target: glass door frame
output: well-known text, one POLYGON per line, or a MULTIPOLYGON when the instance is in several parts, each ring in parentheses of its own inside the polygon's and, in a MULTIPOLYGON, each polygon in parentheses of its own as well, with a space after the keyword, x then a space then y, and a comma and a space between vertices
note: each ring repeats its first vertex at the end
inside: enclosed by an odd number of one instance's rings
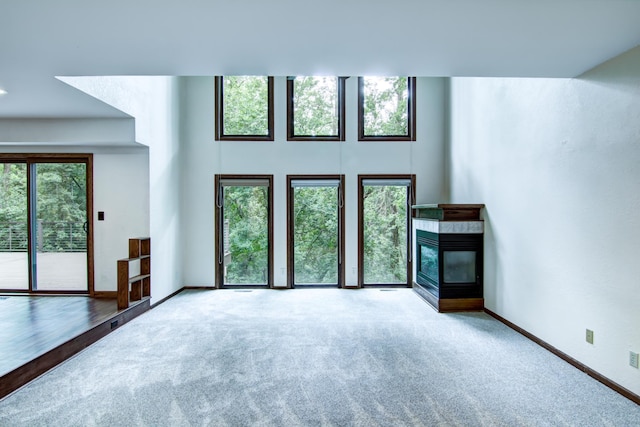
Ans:
MULTIPOLYGON (((334 175, 287 175, 287 239, 287 288, 295 288, 295 271, 294 260, 295 256, 294 241, 294 192, 292 186, 292 181, 302 180, 319 181, 325 180, 330 181, 339 181, 338 188, 338 216, 337 220, 338 226, 338 258, 337 287, 341 288, 345 287, 345 202, 346 198, 345 193, 345 174, 336 174, 334 175)), ((335 287, 336 285, 329 284, 325 285, 313 285, 305 284, 300 287, 335 287)))
POLYGON ((27 198, 28 260, 28 279, 29 283, 28 290, 22 290, 1 289, 1 293, 26 293, 30 295, 48 295, 55 294, 84 295, 95 296, 94 283, 94 246, 93 223, 93 154, 89 153, 0 153, 0 163, 25 163, 27 167, 27 198), (78 291, 68 290, 34 290, 33 286, 36 267, 34 263, 34 241, 35 225, 34 221, 35 209, 33 202, 36 196, 34 192, 35 188, 34 177, 35 165, 44 163, 84 163, 86 176, 87 246, 87 290, 78 291))
POLYGON ((215 247, 215 258, 214 262, 215 268, 214 288, 218 289, 249 288, 274 288, 274 282, 273 227, 273 175, 246 175, 217 174, 213 177, 215 186, 214 193, 215 227, 214 233, 215 247), (268 243, 267 278, 267 285, 249 285, 245 284, 239 285, 224 285, 224 252, 223 248, 224 240, 224 216, 222 198, 224 198, 224 192, 222 184, 223 180, 235 180, 239 181, 246 180, 249 187, 251 181, 268 181, 267 190, 268 243))
POLYGON ((358 287, 412 287, 413 258, 412 260, 412 219, 415 213, 411 206, 415 204, 416 184, 416 174, 363 174, 358 176, 358 287), (387 180, 391 181, 406 180, 410 180, 411 184, 408 186, 407 203, 407 217, 406 221, 407 233, 406 244, 407 258, 407 279, 406 283, 388 284, 378 284, 364 283, 364 180, 378 180, 382 181, 387 180))

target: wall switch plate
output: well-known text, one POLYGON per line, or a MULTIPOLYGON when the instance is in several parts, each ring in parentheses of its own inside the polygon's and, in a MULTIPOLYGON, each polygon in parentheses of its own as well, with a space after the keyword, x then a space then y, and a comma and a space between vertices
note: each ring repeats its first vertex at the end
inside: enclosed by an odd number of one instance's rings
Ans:
POLYGON ((104 211, 99 211, 98 214, 98 219, 99 221, 103 221, 104 219, 104 211))
POLYGON ((595 343, 594 342, 594 332, 591 330, 587 329, 586 332, 586 341, 591 344, 595 343))
POLYGON ((639 354, 632 351, 630 351, 629 354, 629 365, 635 368, 639 368, 639 354))

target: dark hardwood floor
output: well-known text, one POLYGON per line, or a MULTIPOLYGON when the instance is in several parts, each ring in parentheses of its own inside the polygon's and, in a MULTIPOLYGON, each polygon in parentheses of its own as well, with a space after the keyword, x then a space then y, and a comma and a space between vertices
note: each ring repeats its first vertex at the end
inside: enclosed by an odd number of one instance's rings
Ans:
POLYGON ((14 296, 0 296, 0 366, 0 375, 3 375, 73 338, 115 314, 117 310, 115 300, 101 300, 84 297, 14 296))
POLYGON ((88 346, 123 324, 149 309, 149 300, 145 299, 125 310, 118 311, 116 299, 97 299, 79 296, 36 296, 0 295, 0 399, 88 346))

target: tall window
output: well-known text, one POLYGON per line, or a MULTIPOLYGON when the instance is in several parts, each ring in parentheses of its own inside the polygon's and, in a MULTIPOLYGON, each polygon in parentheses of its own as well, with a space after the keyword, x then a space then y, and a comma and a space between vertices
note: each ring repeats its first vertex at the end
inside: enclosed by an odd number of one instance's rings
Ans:
POLYGON ((215 78, 215 88, 216 110, 215 114, 216 140, 274 141, 273 126, 273 77, 259 76, 225 76, 215 78))
POLYGON ((255 285, 256 286, 271 286, 273 282, 273 269, 272 232, 273 228, 272 203, 272 183, 273 179, 271 175, 216 175, 216 255, 217 259, 216 280, 218 287, 255 285))
POLYGON ((415 192, 415 175, 359 175, 359 286, 376 285, 400 285, 407 286, 411 285, 412 262, 411 257, 411 207, 413 203, 415 192))
POLYGON ((339 141, 344 141, 344 128, 345 116, 344 109, 345 77, 326 77, 296 76, 298 77, 287 77, 287 140, 296 140, 339 141))
POLYGON ((344 175, 321 175, 319 176, 287 176, 288 200, 288 282, 290 287, 310 285, 344 286, 344 264, 343 260, 344 246, 344 175))
POLYGON ((416 81, 415 77, 359 77, 358 104, 358 124, 360 141, 380 141, 384 140, 401 141, 416 141, 415 129, 416 81))

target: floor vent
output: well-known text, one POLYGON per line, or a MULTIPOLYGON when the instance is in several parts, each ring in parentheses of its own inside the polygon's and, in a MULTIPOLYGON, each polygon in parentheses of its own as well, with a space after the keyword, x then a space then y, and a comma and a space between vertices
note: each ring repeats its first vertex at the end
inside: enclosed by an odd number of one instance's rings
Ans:
POLYGON ((394 292, 398 290, 395 289, 380 289, 381 292, 394 292))
POLYGON ((252 290, 234 290, 234 292, 252 292, 252 290))

